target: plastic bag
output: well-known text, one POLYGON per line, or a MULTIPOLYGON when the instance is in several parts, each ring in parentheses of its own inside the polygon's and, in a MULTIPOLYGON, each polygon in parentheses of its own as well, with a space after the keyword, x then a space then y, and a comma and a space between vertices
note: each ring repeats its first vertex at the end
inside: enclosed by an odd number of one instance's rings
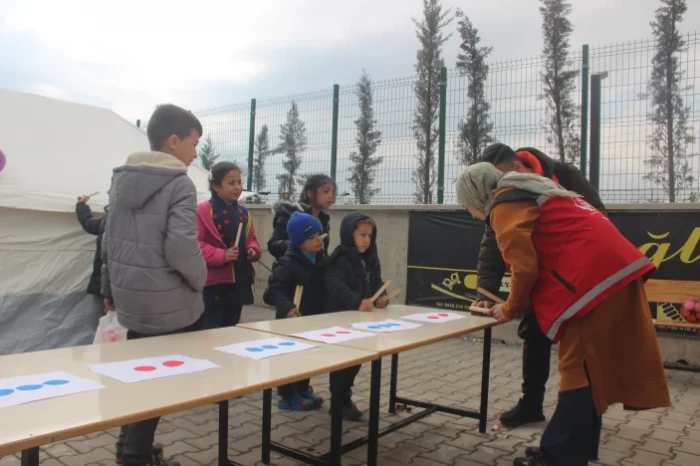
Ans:
POLYGON ((117 311, 110 311, 100 318, 93 344, 99 344, 120 341, 126 340, 128 330, 120 325, 117 319, 117 311))

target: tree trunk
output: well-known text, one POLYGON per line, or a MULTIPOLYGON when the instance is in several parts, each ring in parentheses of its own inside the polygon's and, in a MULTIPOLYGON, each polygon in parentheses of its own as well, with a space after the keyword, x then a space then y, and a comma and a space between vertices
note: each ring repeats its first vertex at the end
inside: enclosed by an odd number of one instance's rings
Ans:
MULTIPOLYGON (((666 129, 667 133, 668 149, 668 180, 669 202, 676 203, 675 163, 674 158, 674 145, 675 141, 674 132, 673 95, 673 83, 674 75, 673 71, 672 50, 669 50, 666 59, 666 97, 667 119, 667 125, 666 129)), ((675 37, 675 17, 671 23, 671 37, 675 37)))

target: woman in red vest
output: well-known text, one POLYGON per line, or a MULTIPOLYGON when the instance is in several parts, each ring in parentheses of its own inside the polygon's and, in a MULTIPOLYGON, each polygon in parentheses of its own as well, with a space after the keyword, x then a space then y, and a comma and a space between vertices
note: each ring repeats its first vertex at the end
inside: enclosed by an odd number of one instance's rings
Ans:
POLYGON ((511 269, 511 289, 508 301, 491 309, 489 314, 503 323, 533 311, 544 333, 559 346, 560 391, 557 407, 538 448, 528 450, 529 457, 515 459, 514 466, 584 466, 597 457, 601 417, 609 405, 622 402, 626 408, 637 410, 670 406, 670 399, 659 347, 643 283, 656 267, 627 240, 606 217, 575 193, 566 190, 551 180, 535 174, 509 173, 505 175, 489 163, 478 163, 467 168, 458 178, 456 187, 458 203, 467 209, 474 217, 485 220, 493 229, 504 259, 511 269))

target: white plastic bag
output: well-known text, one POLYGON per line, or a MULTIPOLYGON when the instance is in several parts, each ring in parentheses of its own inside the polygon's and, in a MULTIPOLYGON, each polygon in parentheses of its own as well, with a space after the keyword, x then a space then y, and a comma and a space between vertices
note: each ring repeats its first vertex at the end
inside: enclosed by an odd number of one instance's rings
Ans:
POLYGON ((117 311, 110 311, 100 318, 98 326, 93 344, 99 344, 119 341, 126 340, 128 330, 120 325, 117 319, 117 311))

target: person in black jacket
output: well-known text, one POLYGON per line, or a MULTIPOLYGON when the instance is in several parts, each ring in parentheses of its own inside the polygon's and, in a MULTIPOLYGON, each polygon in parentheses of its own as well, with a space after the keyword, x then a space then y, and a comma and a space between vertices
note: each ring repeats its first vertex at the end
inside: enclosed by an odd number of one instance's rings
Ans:
MULTIPOLYGON (((370 298, 383 286, 380 263, 377 251, 376 240, 377 231, 375 222, 365 213, 354 212, 345 216, 341 222, 340 233, 341 244, 337 247, 327 261, 324 282, 326 290, 325 311, 330 312, 353 310, 370 311, 375 307, 370 298)), ((348 420, 359 420, 363 414, 352 401, 352 389, 355 378, 362 366, 357 365, 341 371, 342 377, 339 378, 343 386, 339 392, 345 394, 343 402, 343 417, 348 420)), ((385 294, 376 300, 377 308, 385 308, 388 302, 385 294)))
MULTIPOLYGON (((263 298, 264 302, 275 307, 277 319, 291 318, 322 313, 324 301, 323 274, 324 256, 321 235, 323 231, 320 222, 310 214, 294 212, 287 222, 288 239, 289 245, 284 255, 275 262, 263 298), (303 286, 303 293, 298 309, 294 302, 296 289, 299 285, 303 286)), ((309 410, 320 407, 324 399, 314 394, 309 379, 278 387, 278 392, 281 398, 277 407, 286 410, 309 410)))
MULTIPOLYGON (((97 236, 96 245, 96 251, 94 256, 92 273, 90 277, 87 290, 87 294, 95 296, 99 299, 99 305, 96 305, 96 309, 103 309, 103 305, 104 299, 101 292, 101 269, 102 265, 101 254, 101 240, 105 229, 107 214, 99 218, 95 218, 90 207, 86 204, 90 200, 90 196, 80 196, 76 205, 76 213, 78 220, 82 227, 87 233, 97 236)), ((101 312, 96 312, 93 326, 96 330, 101 312)), ((107 207, 104 211, 107 212, 107 207)))
MULTIPOLYGON (((323 174, 314 174, 307 179, 300 196, 298 203, 282 201, 273 206, 273 233, 267 244, 269 253, 278 261, 285 253, 289 244, 289 237, 287 231, 287 223, 294 212, 302 212, 312 215, 321 223, 324 233, 328 234, 330 230, 330 216, 325 212, 334 202, 337 188, 333 179, 323 174)), ((324 238, 324 255, 328 254, 329 237, 324 238)))
MULTIPOLYGON (((542 333, 534 313, 530 313, 519 324, 518 335, 524 340, 523 349, 523 373, 522 396, 515 407, 501 415, 500 420, 505 427, 516 427, 527 423, 544 421, 543 407, 545 388, 550 372, 551 341, 542 333)), ((575 166, 554 160, 535 148, 522 148, 515 151, 507 145, 498 143, 487 147, 479 161, 491 163, 504 173, 515 171, 526 173, 535 173, 553 180, 568 190, 578 193, 590 204, 605 214, 605 208, 594 186, 589 182, 575 166)), ((493 231, 487 223, 480 249, 477 270, 477 286, 495 294, 499 292, 506 268, 493 231)), ((478 293, 476 307, 492 308, 496 304, 478 293)))

